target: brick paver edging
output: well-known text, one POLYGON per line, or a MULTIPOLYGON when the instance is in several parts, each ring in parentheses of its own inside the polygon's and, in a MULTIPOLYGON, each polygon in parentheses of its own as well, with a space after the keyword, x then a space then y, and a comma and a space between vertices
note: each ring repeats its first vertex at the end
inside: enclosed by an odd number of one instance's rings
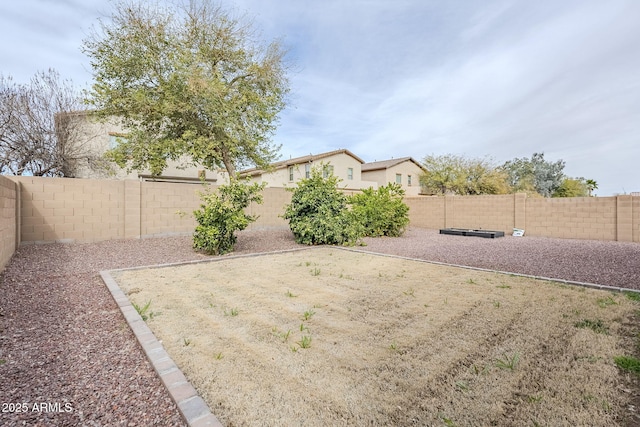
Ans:
POLYGON ((129 300, 108 271, 101 271, 100 275, 115 300, 151 364, 167 389, 171 397, 176 403, 183 417, 189 426, 196 427, 222 427, 221 423, 212 413, 207 405, 174 362, 150 329, 132 305, 129 300))

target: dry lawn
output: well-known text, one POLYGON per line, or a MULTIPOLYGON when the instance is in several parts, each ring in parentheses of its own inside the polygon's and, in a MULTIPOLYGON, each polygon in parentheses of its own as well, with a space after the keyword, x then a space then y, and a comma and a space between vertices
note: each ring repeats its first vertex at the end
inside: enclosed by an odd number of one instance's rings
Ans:
POLYGON ((119 272, 113 275, 134 303, 141 306, 150 301, 148 324, 218 418, 227 426, 253 425, 270 426, 385 425, 616 426, 627 405, 613 357, 625 354, 620 337, 638 306, 624 295, 511 276, 325 247, 292 252, 248 257, 222 258, 214 262, 119 272))

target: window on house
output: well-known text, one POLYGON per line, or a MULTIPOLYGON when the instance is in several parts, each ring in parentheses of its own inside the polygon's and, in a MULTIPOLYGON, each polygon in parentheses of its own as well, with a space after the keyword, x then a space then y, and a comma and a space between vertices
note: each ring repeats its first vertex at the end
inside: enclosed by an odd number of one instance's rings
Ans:
POLYGON ((401 184, 402 182, 402 175, 400 174, 396 174, 396 182, 397 184, 401 184))
POLYGON ((412 177, 413 176, 409 175, 407 177, 407 185, 410 186, 412 185, 412 177))
POLYGON ((323 178, 327 178, 332 175, 333 175, 334 169, 335 168, 331 165, 324 165, 323 168, 323 178))
POLYGON ((310 163, 306 163, 305 166, 305 178, 309 179, 311 174, 310 175, 311 169, 311 165, 310 163))
POLYGON ((294 179, 294 168, 293 166, 289 166, 288 170, 289 176, 289 180, 291 183, 294 179))
POLYGON ((353 168, 348 168, 347 171, 347 179, 349 180, 353 180, 353 168))

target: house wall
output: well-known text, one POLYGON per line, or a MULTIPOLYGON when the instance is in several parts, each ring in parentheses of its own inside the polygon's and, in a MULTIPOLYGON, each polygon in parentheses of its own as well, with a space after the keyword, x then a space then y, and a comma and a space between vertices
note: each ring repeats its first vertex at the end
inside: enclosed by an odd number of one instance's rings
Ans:
MULTIPOLYGON (((341 180, 339 187, 351 190, 373 187, 377 189, 377 182, 363 181, 361 171, 361 163, 349 155, 342 153, 323 158, 322 160, 311 163, 311 167, 320 167, 321 164, 333 166, 333 174, 341 180), (348 168, 352 168, 354 173, 351 180, 348 176, 348 168)), ((269 173, 263 174, 259 177, 252 178, 254 182, 267 182, 268 187, 294 187, 299 180, 305 178, 306 174, 305 163, 301 164, 293 165, 293 180, 290 180, 289 167, 281 168, 269 173)))
MULTIPOLYGON (((102 240, 192 234, 196 225, 191 212, 200 206, 199 192, 204 188, 199 184, 59 178, 23 177, 0 177, 0 263, 4 266, 19 243, 52 242, 89 242, 102 240)), ((640 196, 556 199, 527 198, 523 193, 513 195, 483 196, 405 197, 412 226, 433 229, 449 227, 499 230, 509 233, 515 228, 523 228, 529 236, 640 242, 640 196)), ((258 220, 250 225, 250 229, 287 228, 288 224, 281 216, 292 194, 284 188, 270 187, 264 190, 264 201, 262 205, 253 204, 248 209, 249 213, 259 216, 258 220)))
MULTIPOLYGON (((72 117, 76 122, 75 128, 78 129, 76 144, 86 146, 90 152, 97 156, 101 156, 113 146, 118 140, 112 136, 126 135, 126 130, 117 121, 99 122, 93 119, 87 113, 77 113, 72 117)), ((187 155, 177 161, 169 160, 161 176, 166 177, 198 180, 203 170, 207 179, 216 180, 218 184, 229 182, 225 173, 207 170, 202 166, 189 165, 187 155)), ((136 171, 128 172, 111 162, 104 160, 99 167, 86 164, 80 165, 76 178, 95 179, 102 179, 106 178, 123 180, 128 179, 138 179, 140 175, 151 175, 149 170, 140 172, 136 171)))
POLYGON ((420 189, 419 178, 423 170, 414 163, 410 161, 406 161, 388 168, 362 172, 362 176, 364 180, 377 182, 378 186, 383 186, 389 183, 396 183, 396 174, 401 174, 401 184, 406 196, 410 197, 420 195, 420 189), (411 186, 409 185, 408 178, 409 174, 412 178, 411 186))
POLYGON ((4 268, 13 255, 20 242, 19 230, 20 226, 19 198, 20 194, 17 183, 3 176, 0 176, 0 271, 4 268))

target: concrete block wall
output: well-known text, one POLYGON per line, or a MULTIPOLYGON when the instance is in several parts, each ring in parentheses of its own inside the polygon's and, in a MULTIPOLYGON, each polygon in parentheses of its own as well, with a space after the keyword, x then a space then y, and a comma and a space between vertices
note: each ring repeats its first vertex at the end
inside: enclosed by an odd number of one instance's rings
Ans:
POLYGON ((435 229, 444 228, 446 223, 445 216, 445 197, 406 197, 404 200, 409 207, 409 215, 412 226, 430 229, 435 229))
POLYGON ((206 189, 200 184, 153 182, 138 182, 140 190, 140 209, 139 213, 140 229, 139 235, 145 237, 152 236, 192 234, 196 226, 196 221, 191 213, 200 207, 200 193, 206 189))
POLYGON ((19 211, 19 185, 15 182, 3 176, 0 176, 0 270, 2 270, 11 258, 20 242, 19 229, 20 218, 19 211))
POLYGON ((21 195, 21 242, 88 242, 124 238, 124 181, 60 178, 24 177, 11 177, 20 183, 21 195))
MULTIPOLYGON (((196 224, 192 212, 200 207, 200 185, 177 183, 30 177, 0 177, 0 264, 9 258, 19 243, 50 242, 89 242, 102 240, 172 235, 193 233, 196 224)), ((409 197, 404 199, 410 208, 409 214, 412 226, 433 229, 448 227, 489 229, 511 232, 513 228, 524 228, 528 236, 627 241, 640 242, 640 196, 556 199, 528 198, 523 193, 514 195, 486 196, 409 197)), ((260 215, 258 219, 249 229, 289 228, 282 216, 285 205, 291 201, 291 193, 282 188, 271 187, 264 190, 264 203, 248 207, 249 214, 260 215)))
MULTIPOLYGON (((616 203, 617 198, 626 196, 617 197, 556 198, 547 199, 543 198, 528 198, 526 202, 526 220, 524 229, 527 235, 563 238, 604 240, 618 240, 616 225, 618 221, 616 203)), ((625 239, 631 239, 630 229, 619 236, 625 239)))
POLYGON ((292 193, 282 188, 268 187, 263 190, 263 204, 251 204, 247 210, 250 215, 259 215, 258 219, 248 227, 249 230, 256 229, 263 229, 284 228, 288 229, 288 221, 282 218, 285 209, 285 205, 291 202, 292 193))
POLYGON ((636 197, 632 197, 632 209, 633 213, 632 220, 632 238, 633 242, 640 242, 640 196, 636 197))
POLYGON ((512 231, 515 223, 514 210, 514 195, 499 195, 493 196, 484 195, 480 196, 446 196, 446 223, 445 227, 512 231))
POLYGON ((451 227, 460 228, 497 230, 511 233, 513 228, 525 229, 527 236, 617 241, 640 242, 640 197, 627 195, 611 197, 557 198, 529 198, 524 194, 490 196, 459 196, 404 198, 410 209, 409 215, 412 226, 435 229, 451 227))

